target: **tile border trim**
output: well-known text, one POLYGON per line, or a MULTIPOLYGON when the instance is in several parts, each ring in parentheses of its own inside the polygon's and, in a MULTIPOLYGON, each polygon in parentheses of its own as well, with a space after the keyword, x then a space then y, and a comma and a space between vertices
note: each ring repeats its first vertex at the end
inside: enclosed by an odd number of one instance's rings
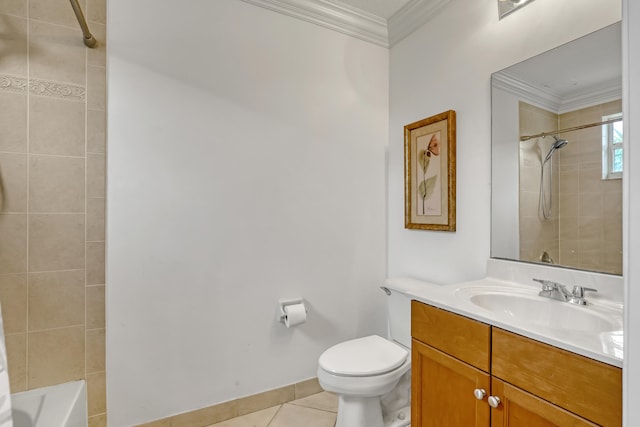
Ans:
POLYGON ((40 79, 29 79, 22 77, 5 74, 0 74, 0 90, 15 93, 24 93, 28 92, 34 95, 59 98, 68 100, 79 101, 85 101, 86 95, 86 88, 81 86, 40 79))
POLYGON ((15 93, 23 93, 27 91, 28 85, 28 80, 25 78, 3 74, 0 77, 0 89, 3 90, 15 93))
POLYGON ((84 87, 73 85, 44 80, 31 79, 29 82, 29 92, 35 95, 54 97, 59 98, 78 101, 84 101, 86 96, 86 90, 84 87))

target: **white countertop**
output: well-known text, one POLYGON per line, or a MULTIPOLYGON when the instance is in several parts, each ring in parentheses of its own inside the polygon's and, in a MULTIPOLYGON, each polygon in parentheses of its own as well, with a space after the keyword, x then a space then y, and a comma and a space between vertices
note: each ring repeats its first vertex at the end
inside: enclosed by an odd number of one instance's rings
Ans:
POLYGON ((439 285, 411 278, 391 278, 386 281, 386 286, 397 290, 417 300, 506 330, 518 334, 618 367, 622 367, 623 355, 623 330, 622 303, 612 300, 607 300, 601 297, 587 298, 591 303, 585 307, 538 296, 540 287, 527 285, 505 280, 491 278, 449 285, 439 285), (472 302, 471 297, 480 293, 489 293, 495 295, 515 295, 520 298, 532 300, 539 308, 550 308, 561 314, 558 318, 546 315, 542 309, 540 313, 532 313, 526 317, 515 315, 509 307, 490 310, 472 302), (591 330, 579 321, 584 316, 606 325, 601 332, 591 330), (555 306, 546 307, 547 303, 555 306))

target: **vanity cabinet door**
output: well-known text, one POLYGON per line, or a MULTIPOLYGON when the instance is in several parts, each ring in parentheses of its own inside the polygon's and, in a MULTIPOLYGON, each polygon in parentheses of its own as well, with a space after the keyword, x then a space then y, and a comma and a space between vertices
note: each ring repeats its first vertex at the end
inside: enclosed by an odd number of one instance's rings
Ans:
POLYGON ((492 375, 504 381, 593 422, 605 427, 620 427, 622 423, 622 373, 621 369, 494 327, 492 333, 492 358, 491 371, 492 375))
POLYGON ((419 341, 413 339, 412 344, 412 427, 440 427, 445 426, 490 427, 490 410, 486 396, 479 401, 474 395, 475 389, 490 391, 490 375, 419 341))
POLYGON ((520 389, 493 377, 491 383, 491 396, 497 397, 501 400, 497 407, 491 409, 491 427, 596 427, 597 425, 520 389))

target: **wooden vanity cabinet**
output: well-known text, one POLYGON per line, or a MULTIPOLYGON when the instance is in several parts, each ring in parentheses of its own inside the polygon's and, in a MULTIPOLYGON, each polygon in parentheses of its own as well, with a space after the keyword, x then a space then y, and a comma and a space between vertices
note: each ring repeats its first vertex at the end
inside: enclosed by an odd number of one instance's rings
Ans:
POLYGON ((490 427, 490 409, 486 399, 478 400, 474 395, 475 389, 489 391, 491 378, 489 374, 490 356, 490 326, 416 301, 412 301, 412 427, 441 427, 445 426, 490 427))
POLYGON ((412 301, 412 427, 458 426, 471 427, 552 427, 622 426, 622 380, 621 369, 546 344, 416 301, 412 301), (500 398, 496 408, 490 408, 488 401, 489 396, 500 398), (480 394, 480 399, 476 398, 474 392, 480 394))

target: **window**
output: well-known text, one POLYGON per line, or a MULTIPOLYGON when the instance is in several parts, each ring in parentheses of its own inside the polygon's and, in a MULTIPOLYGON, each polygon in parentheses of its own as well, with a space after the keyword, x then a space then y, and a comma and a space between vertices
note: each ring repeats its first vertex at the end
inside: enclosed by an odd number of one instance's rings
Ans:
POLYGON ((613 115, 603 116, 603 121, 615 119, 621 119, 619 120, 602 126, 602 162, 603 168, 602 179, 618 179, 622 178, 623 164, 623 128, 622 113, 618 113, 613 115))

